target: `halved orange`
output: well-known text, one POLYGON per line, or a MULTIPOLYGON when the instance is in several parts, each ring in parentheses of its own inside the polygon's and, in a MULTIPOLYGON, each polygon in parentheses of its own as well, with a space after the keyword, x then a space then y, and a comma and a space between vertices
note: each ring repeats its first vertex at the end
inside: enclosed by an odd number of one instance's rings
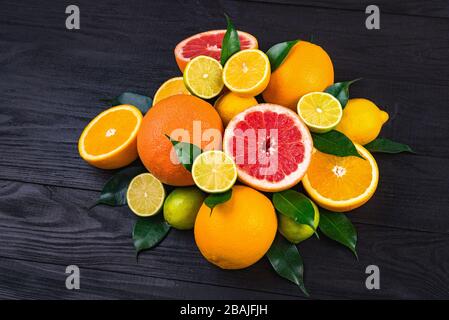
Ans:
POLYGON ((174 77, 164 82, 159 88, 156 92, 153 99, 153 105, 154 105, 161 100, 162 100, 171 96, 179 94, 185 94, 190 95, 190 93, 186 87, 185 86, 183 77, 174 77))
POLYGON ((119 105, 104 111, 98 115, 86 126, 81 135, 78 144, 79 155, 90 164, 96 167, 104 169, 116 169, 127 165, 134 161, 138 156, 137 149, 137 133, 140 127, 142 120, 142 114, 139 109, 131 105, 119 105))
POLYGON ((320 206, 326 209, 338 212, 343 212, 352 210, 359 207, 368 201, 373 195, 377 187, 379 176, 377 164, 374 158, 365 148, 358 144, 355 145, 359 153, 364 159, 353 156, 341 157, 323 153, 315 149, 312 156, 312 160, 307 172, 302 181, 304 187, 312 199, 320 206))

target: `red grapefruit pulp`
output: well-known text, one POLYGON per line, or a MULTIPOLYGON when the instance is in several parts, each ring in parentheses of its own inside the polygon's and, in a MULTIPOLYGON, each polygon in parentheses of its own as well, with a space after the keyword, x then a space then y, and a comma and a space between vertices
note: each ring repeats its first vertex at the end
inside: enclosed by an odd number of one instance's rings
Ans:
MULTIPOLYGON (((175 57, 179 68, 183 72, 188 62, 195 57, 201 55, 206 55, 220 61, 220 57, 223 38, 227 30, 213 30, 194 35, 184 40, 177 45, 174 51, 175 57)), ((257 39, 253 36, 243 31, 238 31, 240 42, 241 50, 248 49, 258 49, 258 44, 257 39)))
POLYGON ((233 118, 225 130, 223 145, 224 151, 232 157, 236 163, 239 178, 242 182, 259 190, 273 192, 287 189, 297 184, 302 178, 308 169, 311 159, 313 144, 309 130, 296 113, 282 106, 271 104, 260 104, 244 111, 233 118))

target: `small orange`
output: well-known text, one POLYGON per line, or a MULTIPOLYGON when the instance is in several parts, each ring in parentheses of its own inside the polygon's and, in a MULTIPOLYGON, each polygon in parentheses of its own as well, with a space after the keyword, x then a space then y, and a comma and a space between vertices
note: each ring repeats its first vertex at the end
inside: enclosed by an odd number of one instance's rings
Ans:
POLYGON ((283 62, 272 74, 267 88, 263 93, 263 99, 267 102, 284 106, 296 111, 297 104, 300 98, 307 93, 324 90, 334 82, 334 70, 332 62, 328 54, 321 47, 306 41, 299 41, 291 50, 283 62))
POLYGON ((223 134, 223 124, 216 110, 207 102, 201 99, 191 95, 175 95, 162 100, 153 106, 147 113, 143 119, 141 128, 138 133, 137 142, 139 156, 145 166, 157 179, 166 184, 177 186, 186 186, 194 184, 191 173, 184 168, 182 164, 173 162, 173 145, 165 135, 169 135, 173 140, 186 142, 195 143, 203 150, 220 149, 222 144, 221 137, 216 137, 206 133, 213 133, 223 134), (201 143, 193 141, 198 133, 201 143))
POLYGON ((153 105, 154 105, 160 101, 168 97, 179 94, 185 94, 190 95, 190 93, 185 86, 183 77, 174 77, 164 82, 159 88, 155 94, 153 100, 153 105))
POLYGON ((230 200, 215 207, 212 213, 210 208, 203 204, 198 213, 195 223, 194 232, 196 244, 204 257, 210 262, 224 269, 238 269, 245 268, 255 263, 265 255, 274 240, 277 228, 277 219, 274 208, 270 200, 263 194, 247 186, 237 185, 232 188, 232 196, 230 200))
POLYGON ((340 157, 328 154, 315 150, 312 156, 312 160, 306 175, 302 181, 304 188, 313 200, 320 206, 326 209, 338 212, 344 212, 352 210, 359 207, 368 201, 374 194, 378 184, 379 174, 377 164, 371 153, 359 144, 355 143, 356 148, 359 153, 364 159, 354 156, 340 157))
POLYGON ((79 153, 82 158, 90 164, 96 167, 104 169, 116 169, 127 165, 134 161, 137 157, 137 133, 142 122, 142 114, 140 110, 131 105, 120 105, 111 108, 101 113, 92 120, 84 129, 79 139, 78 146, 79 153))

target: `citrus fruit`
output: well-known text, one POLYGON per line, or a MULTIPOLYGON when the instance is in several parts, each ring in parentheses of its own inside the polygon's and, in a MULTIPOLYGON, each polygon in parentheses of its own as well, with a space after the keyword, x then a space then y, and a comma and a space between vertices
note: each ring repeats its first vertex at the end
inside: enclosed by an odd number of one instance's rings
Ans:
POLYGON ((304 41, 300 41, 294 45, 282 63, 272 74, 268 86, 264 92, 263 97, 266 102, 278 104, 291 108, 292 110, 296 110, 297 104, 300 98, 307 93, 319 91, 323 91, 334 82, 334 70, 332 62, 329 56, 320 46, 304 41))
POLYGON ((184 71, 184 82, 188 90, 193 94, 204 99, 210 99, 218 95, 222 90, 224 85, 223 83, 222 74, 223 70, 221 64, 216 60, 207 56, 198 56, 189 62, 184 71))
POLYGON ((173 227, 177 229, 184 230, 193 229, 197 214, 205 198, 205 195, 202 191, 195 187, 185 187, 183 188, 176 188, 169 194, 164 203, 163 212, 165 220, 173 227))
POLYGON ((220 193, 229 190, 235 184, 237 177, 237 170, 234 161, 227 155, 223 151, 211 150, 203 153, 196 157, 192 167, 192 176, 195 183, 201 190, 210 193, 220 193))
POLYGON ((222 120, 225 127, 234 116, 250 107, 258 104, 257 100, 253 97, 242 97, 232 92, 227 92, 218 98, 214 105, 222 120))
POLYGON ((220 135, 223 131, 223 126, 220 118, 214 107, 202 99, 189 95, 176 95, 162 100, 152 107, 143 118, 142 125, 137 137, 137 145, 140 158, 147 169, 160 180, 164 183, 176 186, 186 186, 194 184, 191 173, 184 168, 182 164, 172 160, 177 158, 173 145, 165 135, 169 135, 173 140, 192 143, 204 150, 217 149, 221 149, 221 142, 220 135), (205 134, 207 133, 216 133, 215 135, 205 134))
POLYGON ((345 212, 359 207, 368 201, 374 193, 377 187, 379 175, 377 164, 372 155, 363 147, 359 144, 355 143, 358 152, 364 159, 355 156, 341 157, 323 153, 319 151, 315 150, 313 154, 311 164, 303 180, 303 186, 313 200, 320 206, 326 209, 338 212, 345 212))
POLYGON ((114 169, 126 166, 132 162, 137 158, 137 146, 136 140, 137 134, 142 122, 142 114, 140 110, 133 106, 129 105, 119 105, 104 111, 95 117, 84 129, 79 139, 78 146, 78 150, 81 157, 90 164, 96 167, 104 169, 114 169))
POLYGON ((313 148, 311 134, 298 115, 289 109, 278 105, 268 104, 259 104, 240 113, 230 121, 225 131, 223 142, 223 150, 233 158, 236 164, 239 178, 242 182, 259 190, 273 192, 287 189, 297 184, 305 173, 309 165, 313 148))
POLYGON ((277 222, 275 211, 271 201, 263 194, 249 187, 239 185, 232 188, 232 196, 227 202, 217 205, 211 215, 211 209, 203 204, 198 213, 195 223, 194 232, 196 244, 204 257, 210 262, 224 269, 238 269, 245 268, 255 263, 264 256, 270 247, 276 234, 277 222))
MULTIPOLYGON (((183 72, 188 62, 192 59, 200 55, 210 56, 218 61, 220 60, 222 43, 226 30, 213 30, 194 35, 184 40, 177 45, 174 51, 176 61, 182 73, 183 72)), ((238 31, 241 49, 258 49, 258 44, 257 39, 253 36, 245 32, 238 31)))
POLYGON ((342 121, 335 129, 343 133, 353 141, 363 145, 367 144, 375 139, 379 134, 383 125, 389 118, 388 113, 379 109, 374 103, 367 99, 360 98, 350 99, 343 111, 342 121))
MULTIPOLYGON (((309 238, 314 234, 314 230, 308 225, 303 224, 299 224, 289 217, 282 214, 278 214, 278 227, 279 231, 285 238, 291 242, 296 244, 301 242, 309 238)), ((313 223, 315 230, 318 226, 320 217, 318 207, 311 201, 315 213, 313 223)))
POLYGON ((227 88, 233 92, 245 97, 253 97, 265 90, 270 80, 271 71, 269 59, 262 51, 255 49, 246 49, 238 52, 231 56, 226 63, 223 70, 223 81, 227 88))
POLYGON ((343 111, 340 103, 338 99, 328 93, 320 92, 313 92, 302 96, 298 103, 297 110, 300 117, 302 119, 312 132, 321 133, 327 132, 335 128, 341 120, 343 111))
POLYGON ((156 177, 149 173, 143 173, 133 178, 128 187, 127 194, 127 203, 129 207, 136 215, 144 217, 155 215, 161 209, 164 202, 165 192, 163 185, 156 177))
POLYGON ((183 77, 174 77, 164 82, 159 88, 155 94, 153 100, 153 105, 154 105, 161 100, 162 100, 168 97, 179 94, 190 94, 190 93, 185 86, 184 83, 183 77))

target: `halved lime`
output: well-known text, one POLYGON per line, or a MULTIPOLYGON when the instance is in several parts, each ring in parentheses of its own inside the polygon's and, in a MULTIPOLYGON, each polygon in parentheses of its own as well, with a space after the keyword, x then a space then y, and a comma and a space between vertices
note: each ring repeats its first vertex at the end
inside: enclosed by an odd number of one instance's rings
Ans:
POLYGON ((192 176, 195 183, 201 190, 210 193, 219 193, 227 191, 235 184, 237 177, 237 169, 233 159, 221 151, 211 150, 213 151, 207 151, 199 155, 195 160, 192 167, 192 176))
POLYGON ((321 133, 327 132, 335 128, 341 120, 343 111, 342 112, 342 107, 338 99, 328 93, 322 92, 311 92, 301 97, 297 105, 297 111, 301 119, 302 119, 312 132, 321 133))
POLYGON ((165 191, 162 183, 150 173, 143 173, 133 178, 133 179, 129 185, 127 192, 127 202, 129 207, 136 215, 144 217, 153 216, 159 212, 163 205, 165 197, 165 191))
POLYGON ((187 88, 192 94, 204 99, 210 99, 218 95, 222 90, 224 86, 222 75, 223 69, 220 63, 216 60, 207 56, 198 56, 190 61, 187 65, 184 71, 184 82, 187 88))

